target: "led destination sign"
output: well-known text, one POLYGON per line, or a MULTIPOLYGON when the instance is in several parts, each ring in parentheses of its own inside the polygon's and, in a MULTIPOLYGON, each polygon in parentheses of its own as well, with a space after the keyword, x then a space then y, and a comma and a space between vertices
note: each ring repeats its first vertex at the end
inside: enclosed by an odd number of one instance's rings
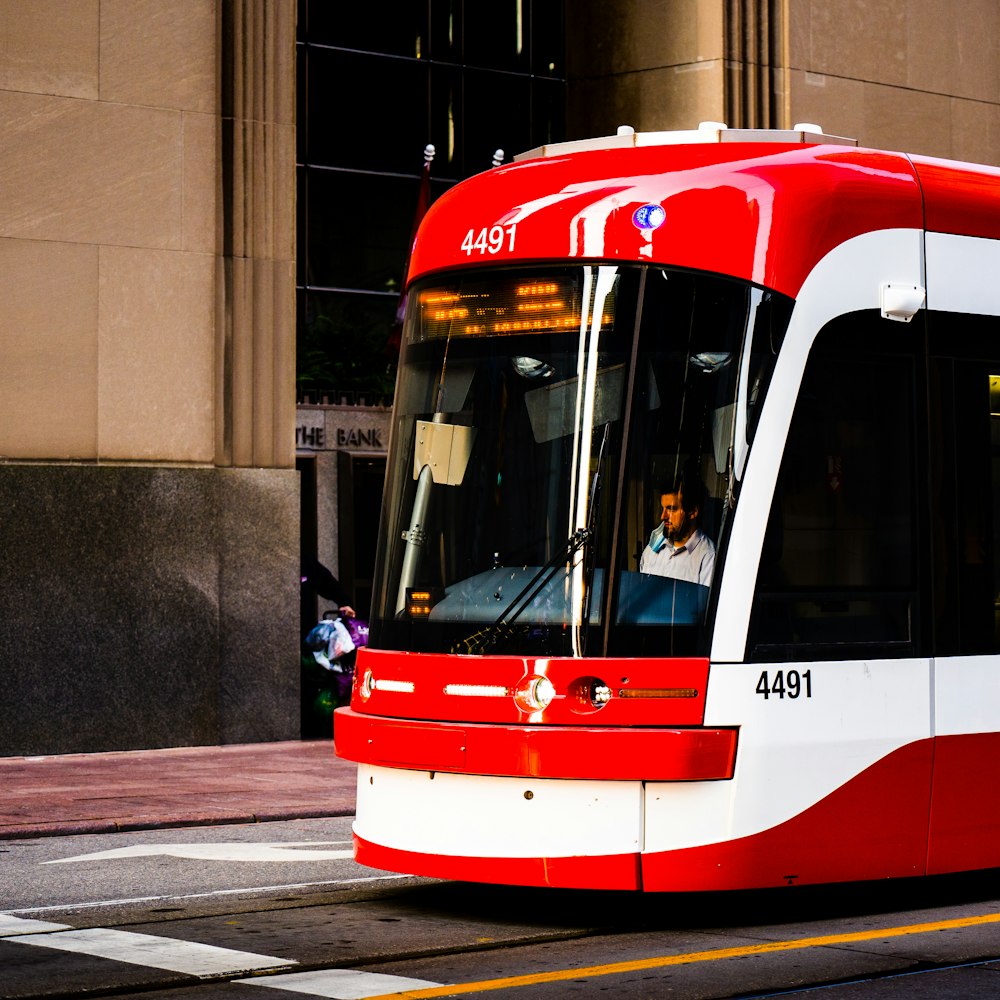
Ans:
MULTIPOLYGON (((411 331, 411 339, 421 341, 454 336, 498 336, 579 330, 581 323, 581 292, 579 278, 569 276, 533 281, 529 280, 481 282, 425 288, 418 295, 417 329, 411 331)), ((606 312, 601 316, 601 329, 609 328, 613 320, 613 295, 605 301, 606 312)))

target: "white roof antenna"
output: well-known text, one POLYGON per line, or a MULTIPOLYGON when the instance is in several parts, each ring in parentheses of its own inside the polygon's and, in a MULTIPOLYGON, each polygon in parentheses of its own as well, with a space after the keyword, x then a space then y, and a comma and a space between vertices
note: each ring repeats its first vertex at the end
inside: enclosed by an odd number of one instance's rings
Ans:
POLYGON ((503 162, 505 155, 503 148, 499 148, 493 153, 492 166, 496 167, 500 166, 503 162))

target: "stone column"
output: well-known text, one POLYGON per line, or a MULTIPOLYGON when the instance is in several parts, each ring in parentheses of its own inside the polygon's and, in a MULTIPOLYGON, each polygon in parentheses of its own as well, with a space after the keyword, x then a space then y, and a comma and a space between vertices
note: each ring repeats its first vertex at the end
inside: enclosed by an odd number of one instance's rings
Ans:
POLYGON ((221 256, 219 260, 217 374, 216 464, 220 466, 294 468, 295 360, 295 0, 221 0, 221 256))

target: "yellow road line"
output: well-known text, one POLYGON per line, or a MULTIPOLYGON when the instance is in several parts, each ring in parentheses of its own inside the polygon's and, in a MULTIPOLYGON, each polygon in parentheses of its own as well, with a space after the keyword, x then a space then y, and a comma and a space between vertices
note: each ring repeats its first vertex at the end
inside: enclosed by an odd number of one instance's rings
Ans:
POLYGON ((620 974, 693 963, 835 945, 934 932, 1000 922, 1000 912, 926 923, 783 941, 778 941, 746 946, 655 957, 631 961, 568 969, 446 986, 433 987, 371 997, 367 1000, 421 1000, 484 992, 591 977, 620 974))

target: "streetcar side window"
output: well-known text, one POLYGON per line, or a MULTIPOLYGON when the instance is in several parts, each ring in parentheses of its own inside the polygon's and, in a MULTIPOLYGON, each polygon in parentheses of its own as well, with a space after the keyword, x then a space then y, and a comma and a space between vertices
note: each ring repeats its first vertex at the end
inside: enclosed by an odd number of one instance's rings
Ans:
POLYGON ((1000 651, 1000 479, 1000 350, 997 345, 1000 323, 996 317, 970 316, 933 312, 928 315, 931 449, 929 498, 931 526, 929 541, 934 557, 935 655, 969 655, 1000 651))
POLYGON ((915 399, 916 355, 922 337, 916 323, 903 328, 867 313, 842 317, 827 326, 816 338, 803 378, 778 477, 760 562, 751 629, 750 654, 756 660, 855 658, 867 647, 882 655, 907 655, 913 652, 918 589, 916 516, 918 500, 915 452, 915 399))

